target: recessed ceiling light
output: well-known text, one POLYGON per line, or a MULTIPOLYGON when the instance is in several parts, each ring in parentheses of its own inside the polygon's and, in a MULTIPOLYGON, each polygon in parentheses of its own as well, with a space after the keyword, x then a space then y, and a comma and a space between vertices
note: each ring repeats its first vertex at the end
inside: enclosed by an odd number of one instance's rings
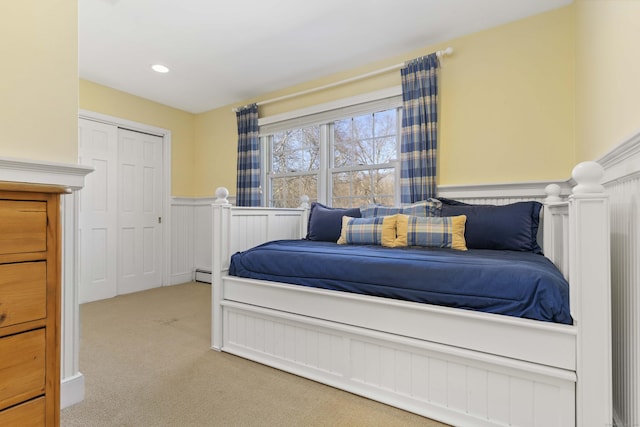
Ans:
POLYGON ((170 71, 169 68, 163 65, 159 64, 153 64, 151 68, 155 71, 159 73, 167 73, 170 71))

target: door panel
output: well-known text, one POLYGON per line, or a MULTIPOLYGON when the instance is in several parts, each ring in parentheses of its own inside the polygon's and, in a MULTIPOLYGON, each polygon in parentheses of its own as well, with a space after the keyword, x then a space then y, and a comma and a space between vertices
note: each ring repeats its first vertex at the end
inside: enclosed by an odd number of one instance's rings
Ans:
POLYGON ((116 244, 117 236, 116 185, 112 185, 117 176, 117 128, 113 126, 79 118, 79 164, 93 166, 95 170, 87 176, 84 188, 78 192, 80 210, 79 221, 79 239, 80 269, 79 302, 83 303, 113 297, 117 291, 117 272, 116 244))
POLYGON ((162 226, 160 221, 162 214, 162 137, 120 129, 118 138, 119 158, 119 185, 120 189, 118 221, 119 233, 119 255, 121 268, 118 280, 118 294, 140 291, 162 285, 162 226))
POLYGON ((158 222, 162 215, 163 139, 157 136, 121 129, 116 126, 79 118, 79 163, 95 167, 95 171, 88 175, 85 186, 79 193, 80 214, 79 241, 80 275, 79 298, 81 303, 113 297, 117 295, 162 286, 162 225, 158 222))

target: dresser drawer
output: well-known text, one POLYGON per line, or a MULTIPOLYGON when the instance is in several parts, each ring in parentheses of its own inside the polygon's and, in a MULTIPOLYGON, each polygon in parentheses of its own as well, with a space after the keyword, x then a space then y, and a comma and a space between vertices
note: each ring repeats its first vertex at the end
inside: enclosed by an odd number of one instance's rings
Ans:
POLYGON ((44 394, 45 388, 45 329, 36 330, 0 338, 0 410, 44 394))
POLYGON ((46 261, 9 264, 0 264, 0 333, 3 327, 39 319, 46 318, 46 261))
POLYGON ((12 407, 0 412, 0 426, 7 427, 42 427, 45 423, 45 397, 41 397, 13 407, 12 407))
POLYGON ((31 252, 38 252, 46 250, 46 229, 47 221, 46 202, 36 201, 24 201, 0 200, 0 254, 7 254, 31 252))

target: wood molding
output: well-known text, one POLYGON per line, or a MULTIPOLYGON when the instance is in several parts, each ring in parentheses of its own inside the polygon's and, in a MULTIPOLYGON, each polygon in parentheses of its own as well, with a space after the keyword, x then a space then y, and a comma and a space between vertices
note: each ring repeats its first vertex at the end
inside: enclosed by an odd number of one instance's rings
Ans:
POLYGON ((605 169, 604 183, 607 184, 640 173, 640 130, 631 135, 603 156, 597 160, 605 169))
POLYGON ((502 183, 486 184, 464 185, 452 185, 438 186, 438 195, 449 198, 502 198, 523 197, 542 198, 546 197, 545 187, 550 184, 558 184, 561 188, 561 195, 569 195, 571 192, 571 185, 569 180, 559 180, 557 181, 538 181, 515 183, 502 183))

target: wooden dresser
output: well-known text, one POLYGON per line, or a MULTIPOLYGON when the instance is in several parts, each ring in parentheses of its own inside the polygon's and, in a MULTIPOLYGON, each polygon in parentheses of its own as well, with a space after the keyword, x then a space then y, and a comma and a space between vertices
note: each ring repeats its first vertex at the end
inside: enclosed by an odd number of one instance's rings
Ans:
POLYGON ((60 365, 61 267, 60 194, 66 191, 62 187, 0 182, 0 427, 58 426, 60 409, 60 365))

